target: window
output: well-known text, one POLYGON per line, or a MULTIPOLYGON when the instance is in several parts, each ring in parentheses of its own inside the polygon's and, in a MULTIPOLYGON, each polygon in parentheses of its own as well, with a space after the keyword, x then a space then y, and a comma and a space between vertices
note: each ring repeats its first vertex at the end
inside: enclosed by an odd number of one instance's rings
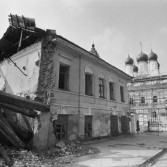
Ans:
POLYGON ((122 86, 120 86, 120 92, 121 102, 125 102, 124 95, 124 87, 122 86))
POLYGON ((153 96, 153 102, 155 102, 156 104, 157 100, 157 96, 153 96))
POLYGON ((85 74, 85 94, 91 96, 93 95, 93 78, 92 74, 86 73, 85 74))
POLYGON ((89 115, 85 115, 85 138, 93 137, 92 136, 92 116, 89 115))
POLYGON ((54 133, 56 138, 56 140, 66 140, 67 138, 68 130, 67 132, 68 128, 68 115, 59 114, 58 117, 58 119, 53 122, 54 133))
POLYGON ((151 116, 153 117, 151 118, 157 118, 157 114, 156 111, 153 111, 151 116))
POLYGON ((110 100, 115 100, 114 93, 114 83, 113 82, 109 82, 109 90, 110 96, 110 100))
POLYGON ((68 65, 60 64, 59 73, 59 89, 65 90, 69 90, 69 66, 68 65))
POLYGON ((130 105, 134 104, 134 102, 133 98, 131 98, 130 97, 129 102, 130 105))
POLYGON ((145 102, 145 97, 141 97, 141 103, 144 104, 145 102))
POLYGON ((104 79, 100 78, 99 79, 99 97, 104 98, 104 79))

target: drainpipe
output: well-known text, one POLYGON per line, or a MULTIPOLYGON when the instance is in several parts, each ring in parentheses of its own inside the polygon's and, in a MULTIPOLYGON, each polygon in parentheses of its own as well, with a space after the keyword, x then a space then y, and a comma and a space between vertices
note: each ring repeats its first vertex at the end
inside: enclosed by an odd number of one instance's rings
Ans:
POLYGON ((81 79, 81 55, 79 55, 79 67, 78 65, 79 71, 79 85, 78 89, 79 87, 78 98, 78 138, 79 138, 80 124, 80 89, 81 85, 80 87, 81 79))

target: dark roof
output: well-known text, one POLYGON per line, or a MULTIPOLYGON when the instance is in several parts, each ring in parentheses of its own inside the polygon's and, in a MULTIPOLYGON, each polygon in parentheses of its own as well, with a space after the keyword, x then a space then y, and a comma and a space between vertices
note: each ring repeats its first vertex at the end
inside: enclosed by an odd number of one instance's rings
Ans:
POLYGON ((128 56, 125 61, 126 66, 128 64, 133 65, 134 62, 132 58, 128 55, 128 56))
POLYGON ((150 54, 148 58, 149 61, 154 60, 156 61, 158 57, 156 53, 155 53, 151 50, 150 54))
POLYGON ((144 61, 148 62, 146 61, 148 61, 148 57, 147 54, 146 54, 141 51, 141 52, 137 57, 137 62, 144 61))
MULTIPOLYGON (((17 52, 18 47, 20 39, 21 33, 21 29, 17 29, 11 26, 9 26, 3 36, 0 40, 0 61, 11 56, 17 52)), ((32 31, 27 30, 23 30, 22 38, 22 42, 21 45, 20 50, 23 49, 40 40, 43 35, 44 35, 45 31, 41 29, 37 28, 36 28, 34 32, 32 31)))

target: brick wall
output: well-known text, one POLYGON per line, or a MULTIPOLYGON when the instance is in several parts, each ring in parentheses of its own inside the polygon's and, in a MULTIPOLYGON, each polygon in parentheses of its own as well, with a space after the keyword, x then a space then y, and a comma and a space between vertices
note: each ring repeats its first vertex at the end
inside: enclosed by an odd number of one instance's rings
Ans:
POLYGON ((56 44, 51 41, 52 39, 56 37, 56 34, 54 30, 47 30, 45 37, 42 39, 41 54, 40 68, 39 75, 38 85, 37 92, 37 96, 36 100, 39 100, 45 103, 49 104, 50 100, 53 96, 53 90, 52 88, 54 87, 56 79, 56 75, 54 71, 54 60, 55 50, 56 44))

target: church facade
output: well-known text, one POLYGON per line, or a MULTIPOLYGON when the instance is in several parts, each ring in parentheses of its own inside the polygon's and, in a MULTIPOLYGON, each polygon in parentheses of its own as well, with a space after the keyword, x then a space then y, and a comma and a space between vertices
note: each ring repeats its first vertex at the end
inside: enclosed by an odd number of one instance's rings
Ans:
POLYGON ((140 128, 141 131, 167 131, 167 112, 166 108, 167 86, 167 75, 165 74, 161 74, 160 69, 160 65, 158 61, 158 57, 156 53, 155 53, 151 50, 150 54, 148 55, 142 52, 138 55, 136 60, 137 62, 137 67, 135 64, 133 59, 132 59, 129 55, 125 61, 125 63, 126 73, 132 76, 133 78, 132 82, 128 83, 129 101, 130 108, 131 114, 135 114, 136 122, 138 119, 140 128))

